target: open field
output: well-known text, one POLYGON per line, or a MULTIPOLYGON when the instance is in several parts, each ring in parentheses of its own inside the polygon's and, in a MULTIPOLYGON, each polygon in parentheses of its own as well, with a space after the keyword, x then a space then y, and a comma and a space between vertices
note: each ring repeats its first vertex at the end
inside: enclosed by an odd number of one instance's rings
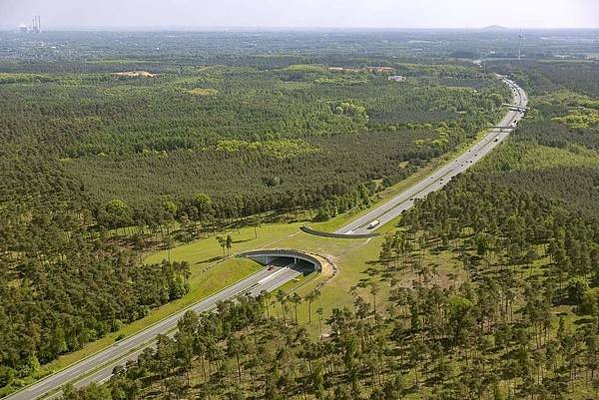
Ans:
MULTIPOLYGON (((283 224, 265 225, 258 229, 258 237, 254 239, 254 228, 244 228, 230 233, 234 240, 233 253, 264 248, 281 248, 298 249, 315 253, 331 258, 340 269, 340 273, 323 287, 322 294, 320 301, 328 311, 334 306, 342 306, 351 305, 352 298, 349 293, 351 287, 362 279, 366 277, 365 272, 368 268, 368 263, 377 260, 381 238, 358 240, 334 239, 311 236, 299 230, 301 223, 283 224)), ((172 260, 184 260, 198 266, 204 260, 222 255, 222 251, 214 238, 208 238, 174 248, 170 251, 172 260)), ((151 254, 145 261, 156 262, 168 256, 166 251, 151 254)), ((303 294, 319 283, 320 279, 316 278, 299 291, 303 294)))

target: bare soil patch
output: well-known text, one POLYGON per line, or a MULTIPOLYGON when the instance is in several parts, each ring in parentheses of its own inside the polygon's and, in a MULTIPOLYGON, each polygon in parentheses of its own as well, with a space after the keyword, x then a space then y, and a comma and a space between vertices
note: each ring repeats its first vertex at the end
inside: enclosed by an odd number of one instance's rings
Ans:
POLYGON ((130 71, 126 72, 120 72, 114 73, 112 74, 116 76, 127 77, 137 77, 152 78, 158 76, 155 74, 153 74, 147 71, 130 71))

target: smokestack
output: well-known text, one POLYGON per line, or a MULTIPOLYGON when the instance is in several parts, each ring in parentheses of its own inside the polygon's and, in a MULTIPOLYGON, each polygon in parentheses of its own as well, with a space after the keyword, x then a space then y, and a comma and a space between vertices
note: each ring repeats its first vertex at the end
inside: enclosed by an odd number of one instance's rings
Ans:
POLYGON ((36 33, 41 33, 41 16, 34 16, 32 19, 31 32, 36 33))

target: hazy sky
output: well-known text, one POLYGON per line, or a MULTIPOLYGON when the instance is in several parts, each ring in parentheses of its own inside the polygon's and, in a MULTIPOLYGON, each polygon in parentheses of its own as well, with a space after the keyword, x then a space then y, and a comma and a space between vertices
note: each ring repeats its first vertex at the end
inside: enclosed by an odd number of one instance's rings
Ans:
POLYGON ((168 27, 178 26, 199 27, 358 27, 415 28, 446 27, 450 28, 481 27, 495 24, 516 28, 549 27, 599 27, 599 0, 364 0, 0 0, 0 25, 13 26, 23 23, 29 24, 32 15, 41 15, 45 26, 168 27))

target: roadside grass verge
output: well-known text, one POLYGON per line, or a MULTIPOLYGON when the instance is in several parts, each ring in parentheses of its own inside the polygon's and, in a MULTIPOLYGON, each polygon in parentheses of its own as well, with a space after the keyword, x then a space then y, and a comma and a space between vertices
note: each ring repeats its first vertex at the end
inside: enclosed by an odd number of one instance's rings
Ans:
MULTIPOLYGON (((330 258, 339 269, 338 274, 322 287, 321 296, 312 304, 313 322, 307 328, 313 333, 318 331, 317 319, 314 313, 317 308, 322 307, 324 311, 324 317, 327 318, 333 308, 353 305, 353 297, 350 293, 356 283, 370 279, 367 271, 373 262, 378 258, 379 250, 383 237, 367 239, 338 239, 318 237, 304 233, 299 230, 302 223, 282 224, 264 225, 256 230, 256 238, 253 226, 229 232, 234 240, 233 253, 264 248, 282 248, 297 249, 315 253, 330 258)), ((222 250, 214 238, 205 238, 170 250, 170 256, 173 261, 189 261, 193 268, 212 258, 222 256, 222 250)), ((303 297, 324 281, 323 276, 306 277, 297 282, 291 282, 281 288, 286 291, 294 291, 303 297)), ((149 255, 144 261, 148 262, 158 262, 168 257, 167 251, 160 251, 149 255)), ((309 320, 307 303, 303 302, 298 310, 301 325, 309 320)), ((382 228, 383 232, 394 228, 396 221, 382 228)), ((272 311, 277 312, 278 307, 271 307, 272 311)), ((366 293, 368 289, 357 289, 366 293)))

